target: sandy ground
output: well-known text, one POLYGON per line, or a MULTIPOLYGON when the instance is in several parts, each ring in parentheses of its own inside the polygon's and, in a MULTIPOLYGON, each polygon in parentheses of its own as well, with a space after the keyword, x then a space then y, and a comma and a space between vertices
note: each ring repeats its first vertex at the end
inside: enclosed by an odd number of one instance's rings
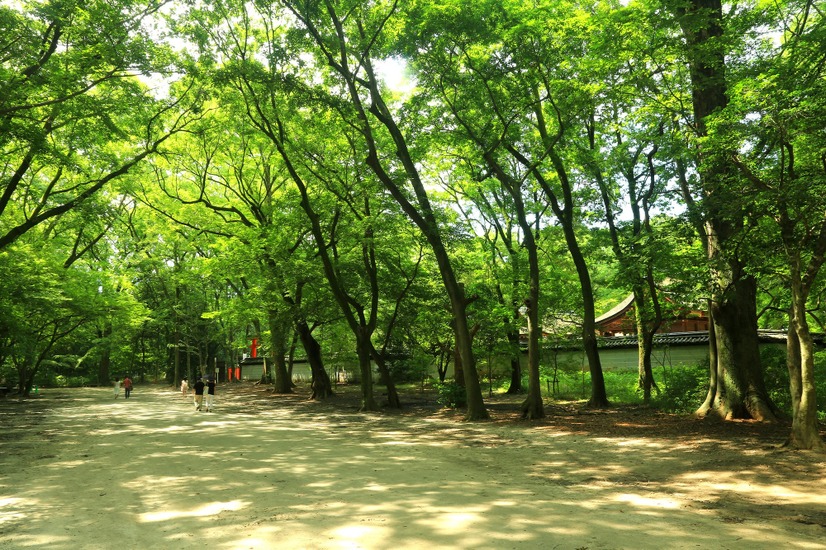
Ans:
POLYGON ((515 420, 506 403, 490 422, 462 423, 458 415, 421 407, 398 414, 361 414, 351 406, 309 403, 301 396, 273 396, 252 385, 220 386, 216 413, 195 412, 190 400, 166 387, 138 386, 131 400, 113 399, 111 389, 46 390, 38 400, 0 399, 0 548, 87 549, 209 548, 214 549, 468 549, 551 548, 574 549, 649 548, 826 549, 826 456, 777 450, 779 431, 729 423, 721 428, 639 411, 585 414, 552 410, 548 421, 531 423, 515 420))

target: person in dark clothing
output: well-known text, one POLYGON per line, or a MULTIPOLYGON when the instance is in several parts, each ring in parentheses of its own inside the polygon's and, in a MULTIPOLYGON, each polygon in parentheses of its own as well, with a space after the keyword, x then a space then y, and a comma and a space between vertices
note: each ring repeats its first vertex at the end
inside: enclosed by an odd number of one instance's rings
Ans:
POLYGON ((195 392, 194 402, 196 407, 196 411, 200 411, 202 410, 204 394, 205 384, 200 376, 193 387, 195 392))
POLYGON ((207 381, 206 386, 207 386, 206 405, 206 411, 211 412, 213 408, 215 396, 216 382, 214 378, 210 377, 207 381))

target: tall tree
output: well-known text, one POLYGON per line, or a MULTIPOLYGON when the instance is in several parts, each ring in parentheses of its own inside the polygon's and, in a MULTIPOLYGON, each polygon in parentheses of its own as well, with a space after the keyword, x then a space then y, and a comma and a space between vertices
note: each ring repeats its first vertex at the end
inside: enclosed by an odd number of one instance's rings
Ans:
POLYGON ((724 136, 711 131, 710 123, 714 114, 726 108, 729 102, 729 79, 725 57, 731 53, 730 34, 726 34, 726 22, 720 0, 688 0, 684 2, 665 3, 676 16, 685 40, 686 58, 690 73, 694 131, 698 137, 697 166, 703 192, 702 203, 705 214, 705 235, 711 272, 711 316, 715 345, 711 348, 715 356, 712 362, 716 371, 713 375, 708 397, 698 413, 702 415, 713 409, 726 418, 774 419, 775 411, 765 387, 758 348, 756 305, 757 282, 747 268, 747 259, 740 256, 738 246, 750 216, 748 204, 739 199, 736 168, 730 161, 731 145, 724 136))
POLYGON ((424 234, 435 256, 451 306, 458 355, 461 359, 467 396, 467 419, 483 419, 488 417, 481 392, 467 314, 468 302, 463 285, 459 281, 441 233, 439 221, 430 199, 408 137, 385 99, 380 80, 376 75, 375 64, 382 54, 378 49, 392 29, 388 22, 399 19, 398 2, 370 4, 365 2, 346 7, 327 2, 322 5, 285 1, 285 5, 299 23, 299 30, 313 45, 312 51, 336 78, 316 92, 330 96, 330 102, 347 101, 347 121, 359 132, 362 145, 366 150, 367 164, 381 183, 424 234), (340 86, 341 94, 330 95, 330 88, 340 86))
POLYGON ((666 156, 672 137, 670 120, 676 115, 660 105, 661 92, 657 74, 661 66, 654 57, 661 35, 651 32, 652 27, 645 12, 632 6, 598 11, 594 16, 595 23, 589 46, 595 59, 594 70, 603 75, 581 144, 584 164, 597 184, 604 208, 612 248, 620 266, 619 277, 632 289, 638 346, 638 385, 645 403, 649 403, 654 384, 652 366, 653 338, 663 322, 663 307, 658 286, 664 279, 661 266, 672 261, 664 237, 653 230, 652 211, 672 206, 666 198, 667 184, 674 176, 674 161, 666 156))
MULTIPOLYGON (((490 178, 480 182, 484 177, 481 173, 475 173, 482 162, 472 156, 462 159, 468 166, 469 178, 459 177, 460 181, 467 179, 468 186, 458 184, 449 186, 457 207, 462 212, 470 231, 476 234, 481 241, 481 246, 485 254, 485 264, 492 280, 493 292, 499 307, 493 313, 499 317, 507 340, 511 366, 510 371, 510 381, 507 394, 523 394, 520 336, 524 290, 524 256, 521 244, 521 239, 512 202, 507 191, 500 186, 497 180, 490 178)), ((457 151, 453 149, 445 152, 447 159, 453 159, 457 151)))
POLYGON ((716 129, 724 130, 727 137, 738 136, 738 147, 730 149, 731 161, 745 178, 742 193, 750 196, 754 207, 776 224, 775 229, 762 224, 763 231, 778 240, 785 259, 785 274, 790 292, 787 357, 793 418, 788 444, 798 448, 826 450, 818 427, 814 369, 814 344, 809 322, 810 295, 817 286, 826 255, 826 141, 822 130, 826 125, 826 58, 822 46, 826 37, 826 17, 809 1, 783 3, 776 12, 769 13, 785 29, 780 47, 771 47, 767 40, 752 49, 750 75, 740 79, 728 109, 716 121, 716 129))
MULTIPOLYGON (((212 30, 215 44, 228 59, 216 74, 217 83, 228 83, 252 128, 268 140, 270 149, 278 156, 278 167, 272 165, 296 186, 298 204, 306 216, 308 231, 315 244, 315 250, 331 292, 355 338, 365 411, 377 408, 373 393, 372 356, 377 355, 372 340, 378 321, 380 292, 376 243, 388 239, 374 221, 381 214, 390 215, 381 204, 381 195, 373 189, 372 177, 354 148, 353 130, 345 126, 334 132, 337 115, 319 103, 309 116, 302 116, 301 107, 314 101, 314 93, 288 80, 293 60, 288 57, 280 60, 271 56, 265 64, 247 54, 256 47, 253 33, 261 31, 266 36, 265 47, 276 48, 281 37, 277 19, 268 18, 267 13, 249 14, 239 5, 238 11, 222 14, 229 19, 235 13, 246 23, 242 26, 227 26, 224 31, 212 30), (358 248, 351 247, 354 242, 361 243, 358 248)), ((382 372, 382 379, 387 383, 389 402, 397 406, 398 398, 389 372, 382 372)), ((229 106, 234 99, 224 94, 229 106)), ((378 361, 379 369, 385 368, 383 362, 378 361)))
MULTIPOLYGON (((572 62, 584 49, 586 30, 576 27, 584 18, 578 17, 573 25, 565 22, 562 13, 573 15, 575 7, 569 4, 526 6, 493 2, 458 2, 431 7, 412 15, 419 35, 432 38, 433 44, 424 45, 413 39, 409 52, 427 51, 416 55, 415 65, 428 85, 438 91, 459 126, 476 145, 489 169, 517 203, 531 196, 532 186, 540 190, 563 230, 568 249, 579 276, 583 307, 581 335, 589 365, 592 389, 589 405, 597 407, 608 405, 595 332, 594 290, 582 247, 577 237, 580 204, 578 195, 584 184, 570 140, 577 131, 584 132, 587 111, 590 104, 588 82, 583 70, 572 62)), ((527 216, 520 222, 524 241, 533 240, 533 216, 527 216)), ((538 296, 538 276, 531 276, 529 294, 538 296)), ((528 409, 539 395, 529 388, 528 409)), ((539 301, 528 296, 528 315, 539 301)), ((538 355, 529 366, 538 372, 538 355)), ((536 317, 534 330, 540 331, 538 311, 536 317)))
MULTIPOLYGON (((288 178, 276 153, 270 145, 255 135, 254 128, 242 117, 235 116, 243 108, 234 103, 232 96, 220 96, 225 108, 208 113, 203 124, 198 124, 186 138, 175 142, 174 177, 161 165, 157 171, 157 183, 166 195, 183 204, 201 208, 213 215, 206 219, 183 214, 171 214, 180 225, 233 240, 245 252, 233 256, 238 261, 249 261, 260 270, 260 276, 269 292, 256 295, 263 304, 271 341, 268 347, 284 351, 287 335, 277 324, 283 321, 285 311, 294 307, 282 298, 288 287, 285 276, 289 270, 284 265, 297 250, 306 231, 305 224, 298 223, 289 206, 294 198, 285 188, 288 178)), ((280 393, 292 392, 283 354, 276 353, 271 362, 275 375, 275 390, 280 393)), ((245 292, 239 278, 233 278, 237 293, 245 292)))

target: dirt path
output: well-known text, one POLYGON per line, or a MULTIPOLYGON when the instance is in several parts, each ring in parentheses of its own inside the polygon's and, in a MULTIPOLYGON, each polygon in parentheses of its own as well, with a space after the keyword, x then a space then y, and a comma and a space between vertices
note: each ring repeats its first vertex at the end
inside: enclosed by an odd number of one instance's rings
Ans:
POLYGON ((189 401, 169 389, 138 387, 131 400, 113 400, 110 389, 53 390, 29 401, 0 400, 0 548, 84 549, 209 548, 349 549, 664 548, 826 548, 826 462, 821 454, 782 451, 744 436, 727 441, 693 432, 693 427, 667 437, 645 430, 643 419, 612 419, 612 430, 590 430, 587 415, 573 419, 557 416, 545 423, 492 422, 467 424, 445 414, 370 415, 329 407, 316 407, 296 398, 272 397, 250 386, 220 387, 216 413, 196 413, 189 401))

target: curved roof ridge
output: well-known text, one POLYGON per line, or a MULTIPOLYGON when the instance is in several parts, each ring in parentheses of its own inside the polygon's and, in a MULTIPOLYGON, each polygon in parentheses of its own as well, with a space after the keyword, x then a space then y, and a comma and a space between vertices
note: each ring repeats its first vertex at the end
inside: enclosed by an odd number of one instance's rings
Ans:
POLYGON ((597 324, 609 321, 618 316, 628 309, 633 303, 634 297, 633 291, 621 302, 616 306, 604 314, 595 319, 595 323, 597 324))

